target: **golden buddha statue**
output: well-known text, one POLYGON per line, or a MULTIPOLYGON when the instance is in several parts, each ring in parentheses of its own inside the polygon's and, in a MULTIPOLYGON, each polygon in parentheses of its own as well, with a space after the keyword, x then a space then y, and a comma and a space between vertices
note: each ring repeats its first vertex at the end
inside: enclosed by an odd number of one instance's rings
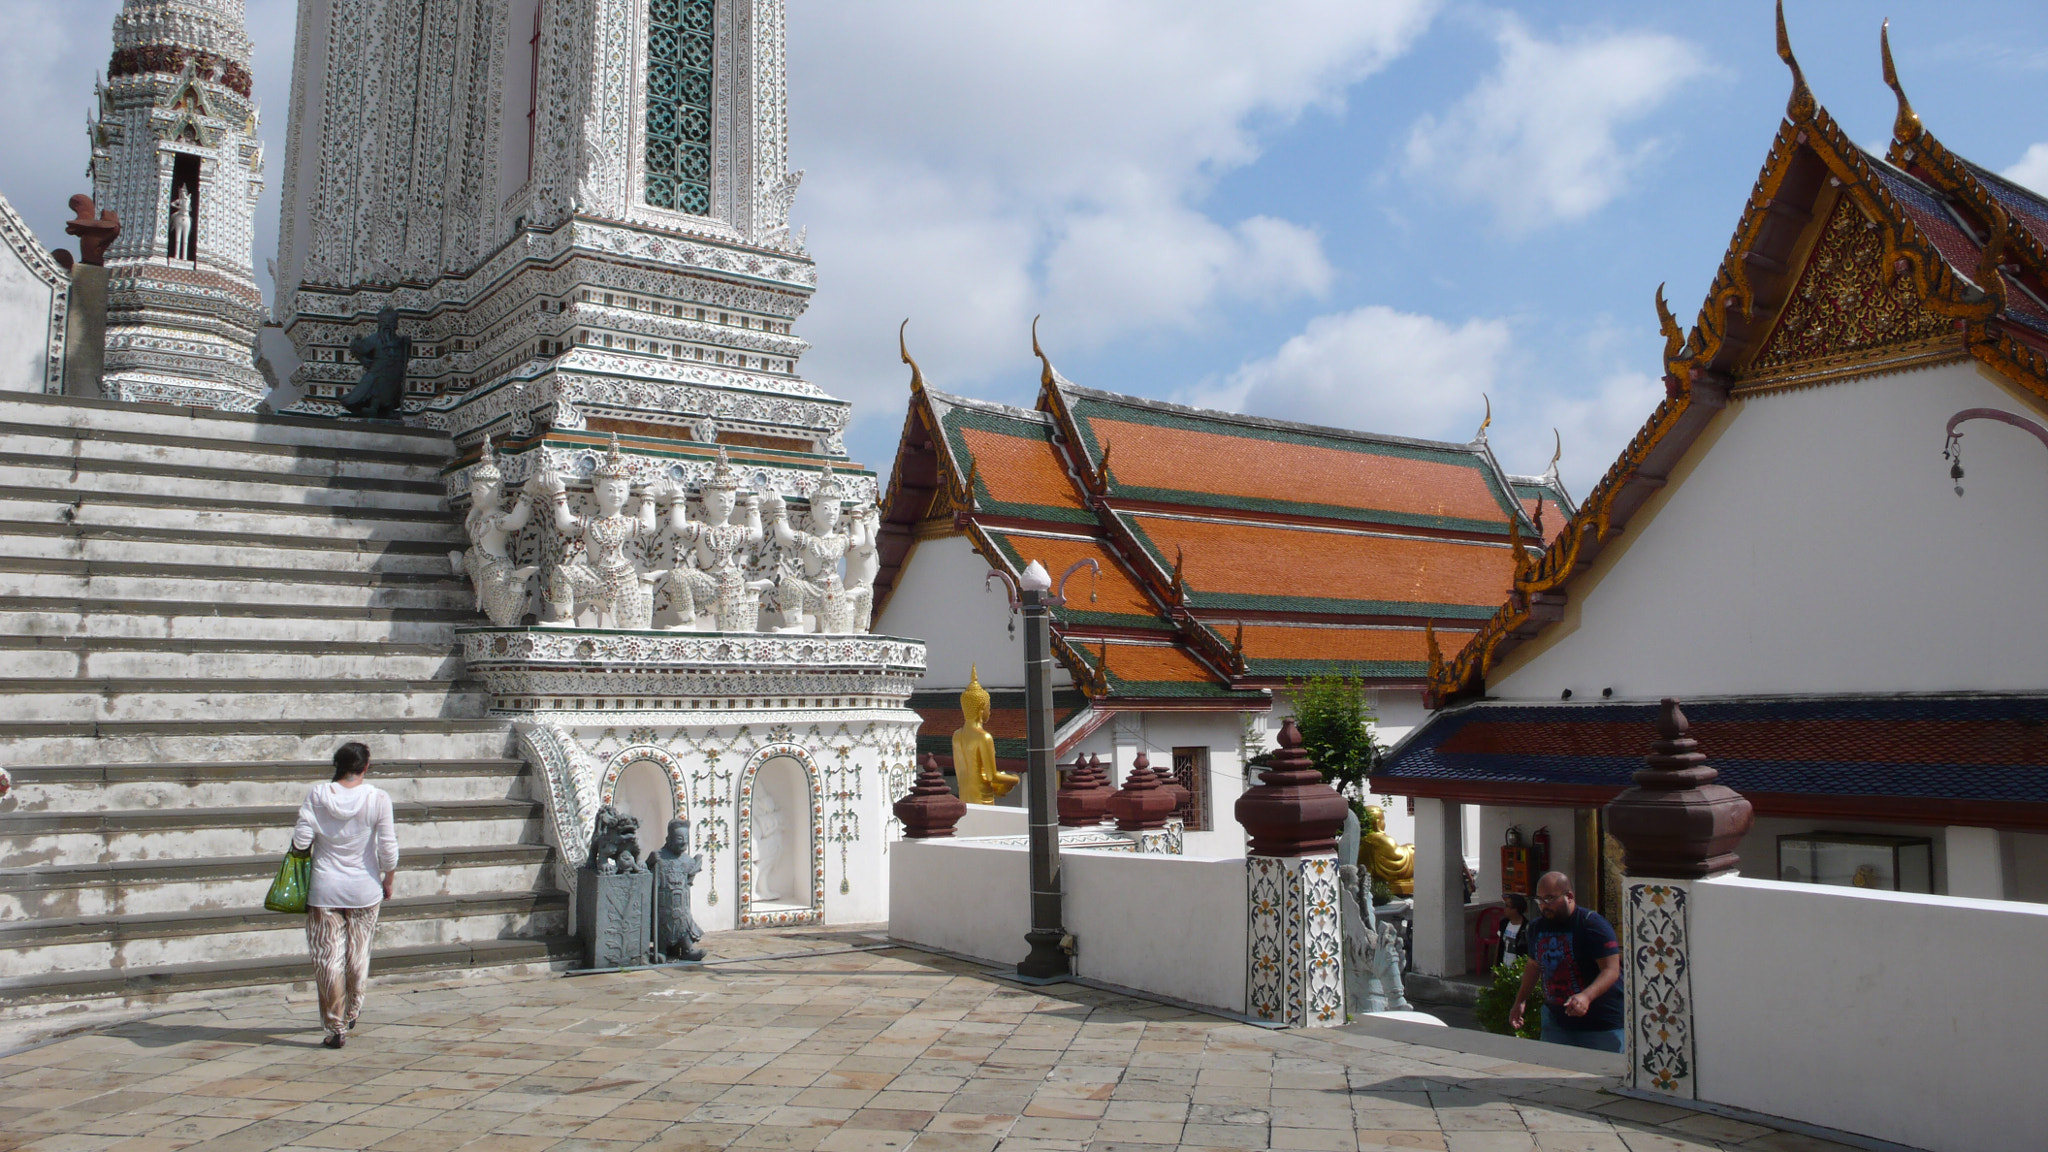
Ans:
POLYGON ((1380 806, 1366 806, 1367 828, 1360 842, 1360 862, 1364 864, 1371 875, 1386 882, 1397 897, 1410 897, 1414 894, 1415 849, 1412 844, 1398 845, 1384 829, 1385 815, 1380 806))
POLYGON ((1018 782, 1018 775, 999 771, 994 739, 984 726, 991 712, 991 696, 978 682, 978 667, 971 666, 970 683, 959 699, 965 723, 952 737, 953 763, 960 800, 975 804, 993 804, 997 798, 1007 794, 1018 782))

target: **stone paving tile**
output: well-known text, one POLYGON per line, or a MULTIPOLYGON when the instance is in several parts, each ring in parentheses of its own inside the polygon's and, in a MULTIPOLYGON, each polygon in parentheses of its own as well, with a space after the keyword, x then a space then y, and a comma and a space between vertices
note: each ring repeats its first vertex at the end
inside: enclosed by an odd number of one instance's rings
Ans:
POLYGON ((0 1152, 370 1150, 381 1152, 677 1152, 718 1149, 789 1149, 805 1152, 1073 1152, 1210 1148, 1454 1152, 1841 1152, 1827 1141, 1614 1095, 1604 1078, 1373 1037, 1270 1030, 1076 985, 1027 990, 991 978, 978 966, 901 949, 846 951, 872 942, 871 931, 805 929, 719 934, 709 946, 727 965, 572 978, 473 979, 381 987, 372 993, 361 1028, 341 1054, 318 1049, 314 1012, 304 993, 196 1007, 77 1035, 0 1059, 0 1152))

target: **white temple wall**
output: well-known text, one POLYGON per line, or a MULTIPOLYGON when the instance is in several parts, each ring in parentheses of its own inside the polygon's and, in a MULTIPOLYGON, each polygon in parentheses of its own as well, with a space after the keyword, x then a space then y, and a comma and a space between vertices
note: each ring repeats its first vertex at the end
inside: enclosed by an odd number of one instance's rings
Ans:
POLYGON ((62 366, 69 278, 4 198, 0 198, 0 390, 42 393, 62 391, 62 366))
POLYGON ((2048 613, 2040 610, 2040 575, 2048 566, 2048 450, 2021 429, 1979 420, 1963 427, 1964 497, 1956 497, 1941 450, 1946 421, 1959 409, 1990 406, 2040 419, 2042 407, 1975 365, 1966 362, 1731 401, 1659 493, 1573 586, 1565 619, 1504 659, 1487 683, 1491 697, 1554 701, 1568 688, 1576 699, 1685 697, 1736 694, 2039 690, 2048 664, 2048 613))
MULTIPOLYGON (((988 689, 1024 689, 1023 640, 1010 634, 1008 600, 999 580, 983 585, 990 566, 965 536, 948 536, 914 544, 915 564, 907 557, 901 568, 901 580, 872 628, 877 634, 915 637, 926 641, 930 671, 927 688, 965 687, 971 667, 979 667, 980 682, 988 689)), ((1056 663, 1055 686, 1070 686, 1071 678, 1056 663)))
POLYGON ((2038 1070, 2048 1059, 2048 1040, 2036 1011, 2039 958, 2048 951, 2048 906, 1830 887, 1725 877, 1693 883, 1689 937, 1696 1078, 1699 1099, 1942 1152, 1991 1152, 2039 1148, 2038 1070))
MULTIPOLYGON (((1062 852, 1063 923, 1076 940, 1075 972, 1082 977, 1240 1014, 1245 1011, 1249 888, 1243 858, 1216 860, 1122 852, 1062 852)), ((892 938, 1009 966, 1029 951, 1023 936, 1029 928, 1029 853, 1023 848, 943 839, 899 841, 893 848, 889 933, 892 938)))

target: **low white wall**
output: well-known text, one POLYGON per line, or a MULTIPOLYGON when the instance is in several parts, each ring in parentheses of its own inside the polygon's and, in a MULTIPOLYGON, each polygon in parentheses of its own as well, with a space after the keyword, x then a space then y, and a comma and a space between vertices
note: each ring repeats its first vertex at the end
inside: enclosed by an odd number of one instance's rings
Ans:
MULTIPOLYGON (((1071 852, 1061 855, 1065 928, 1077 939, 1076 973, 1088 978, 1240 1014, 1245 1010, 1248 894, 1244 859, 1205 860, 1127 853, 1071 852)), ((1027 850, 956 840, 902 840, 891 847, 889 936, 1004 965, 1015 964, 1028 950, 1024 937, 1029 927, 1027 850)))
POLYGON ((2039 1000, 2040 958, 2048 954, 2048 906, 1784 883, 1730 877, 1700 882, 1693 890, 1691 954, 1698 1093, 1702 1099, 1942 1152, 1994 1152, 2042 1147, 2037 1090, 2048 1049, 2039 1000))
POLYGON ((1029 857, 1024 850, 940 838, 920 840, 906 839, 892 845, 889 864, 889 936, 999 964, 1014 964, 1029 951, 1024 937, 1029 928, 1029 857))
POLYGON ((968 804, 966 813, 955 827, 954 835, 958 838, 1029 835, 1029 813, 1025 808, 979 804, 968 804))
POLYGON ((1074 852, 1061 855, 1066 928, 1077 940, 1076 973, 1081 976, 1238 1014, 1245 1013, 1249 884, 1244 859, 1202 860, 1155 854, 1074 852))

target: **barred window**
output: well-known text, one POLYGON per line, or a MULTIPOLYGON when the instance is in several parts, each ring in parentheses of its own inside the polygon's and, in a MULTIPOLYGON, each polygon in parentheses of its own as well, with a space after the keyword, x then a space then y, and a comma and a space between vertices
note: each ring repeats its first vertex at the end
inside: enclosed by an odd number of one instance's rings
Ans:
POLYGON ((650 0, 646 125, 646 201, 653 206, 700 215, 710 212, 709 194, 714 0, 650 0))

